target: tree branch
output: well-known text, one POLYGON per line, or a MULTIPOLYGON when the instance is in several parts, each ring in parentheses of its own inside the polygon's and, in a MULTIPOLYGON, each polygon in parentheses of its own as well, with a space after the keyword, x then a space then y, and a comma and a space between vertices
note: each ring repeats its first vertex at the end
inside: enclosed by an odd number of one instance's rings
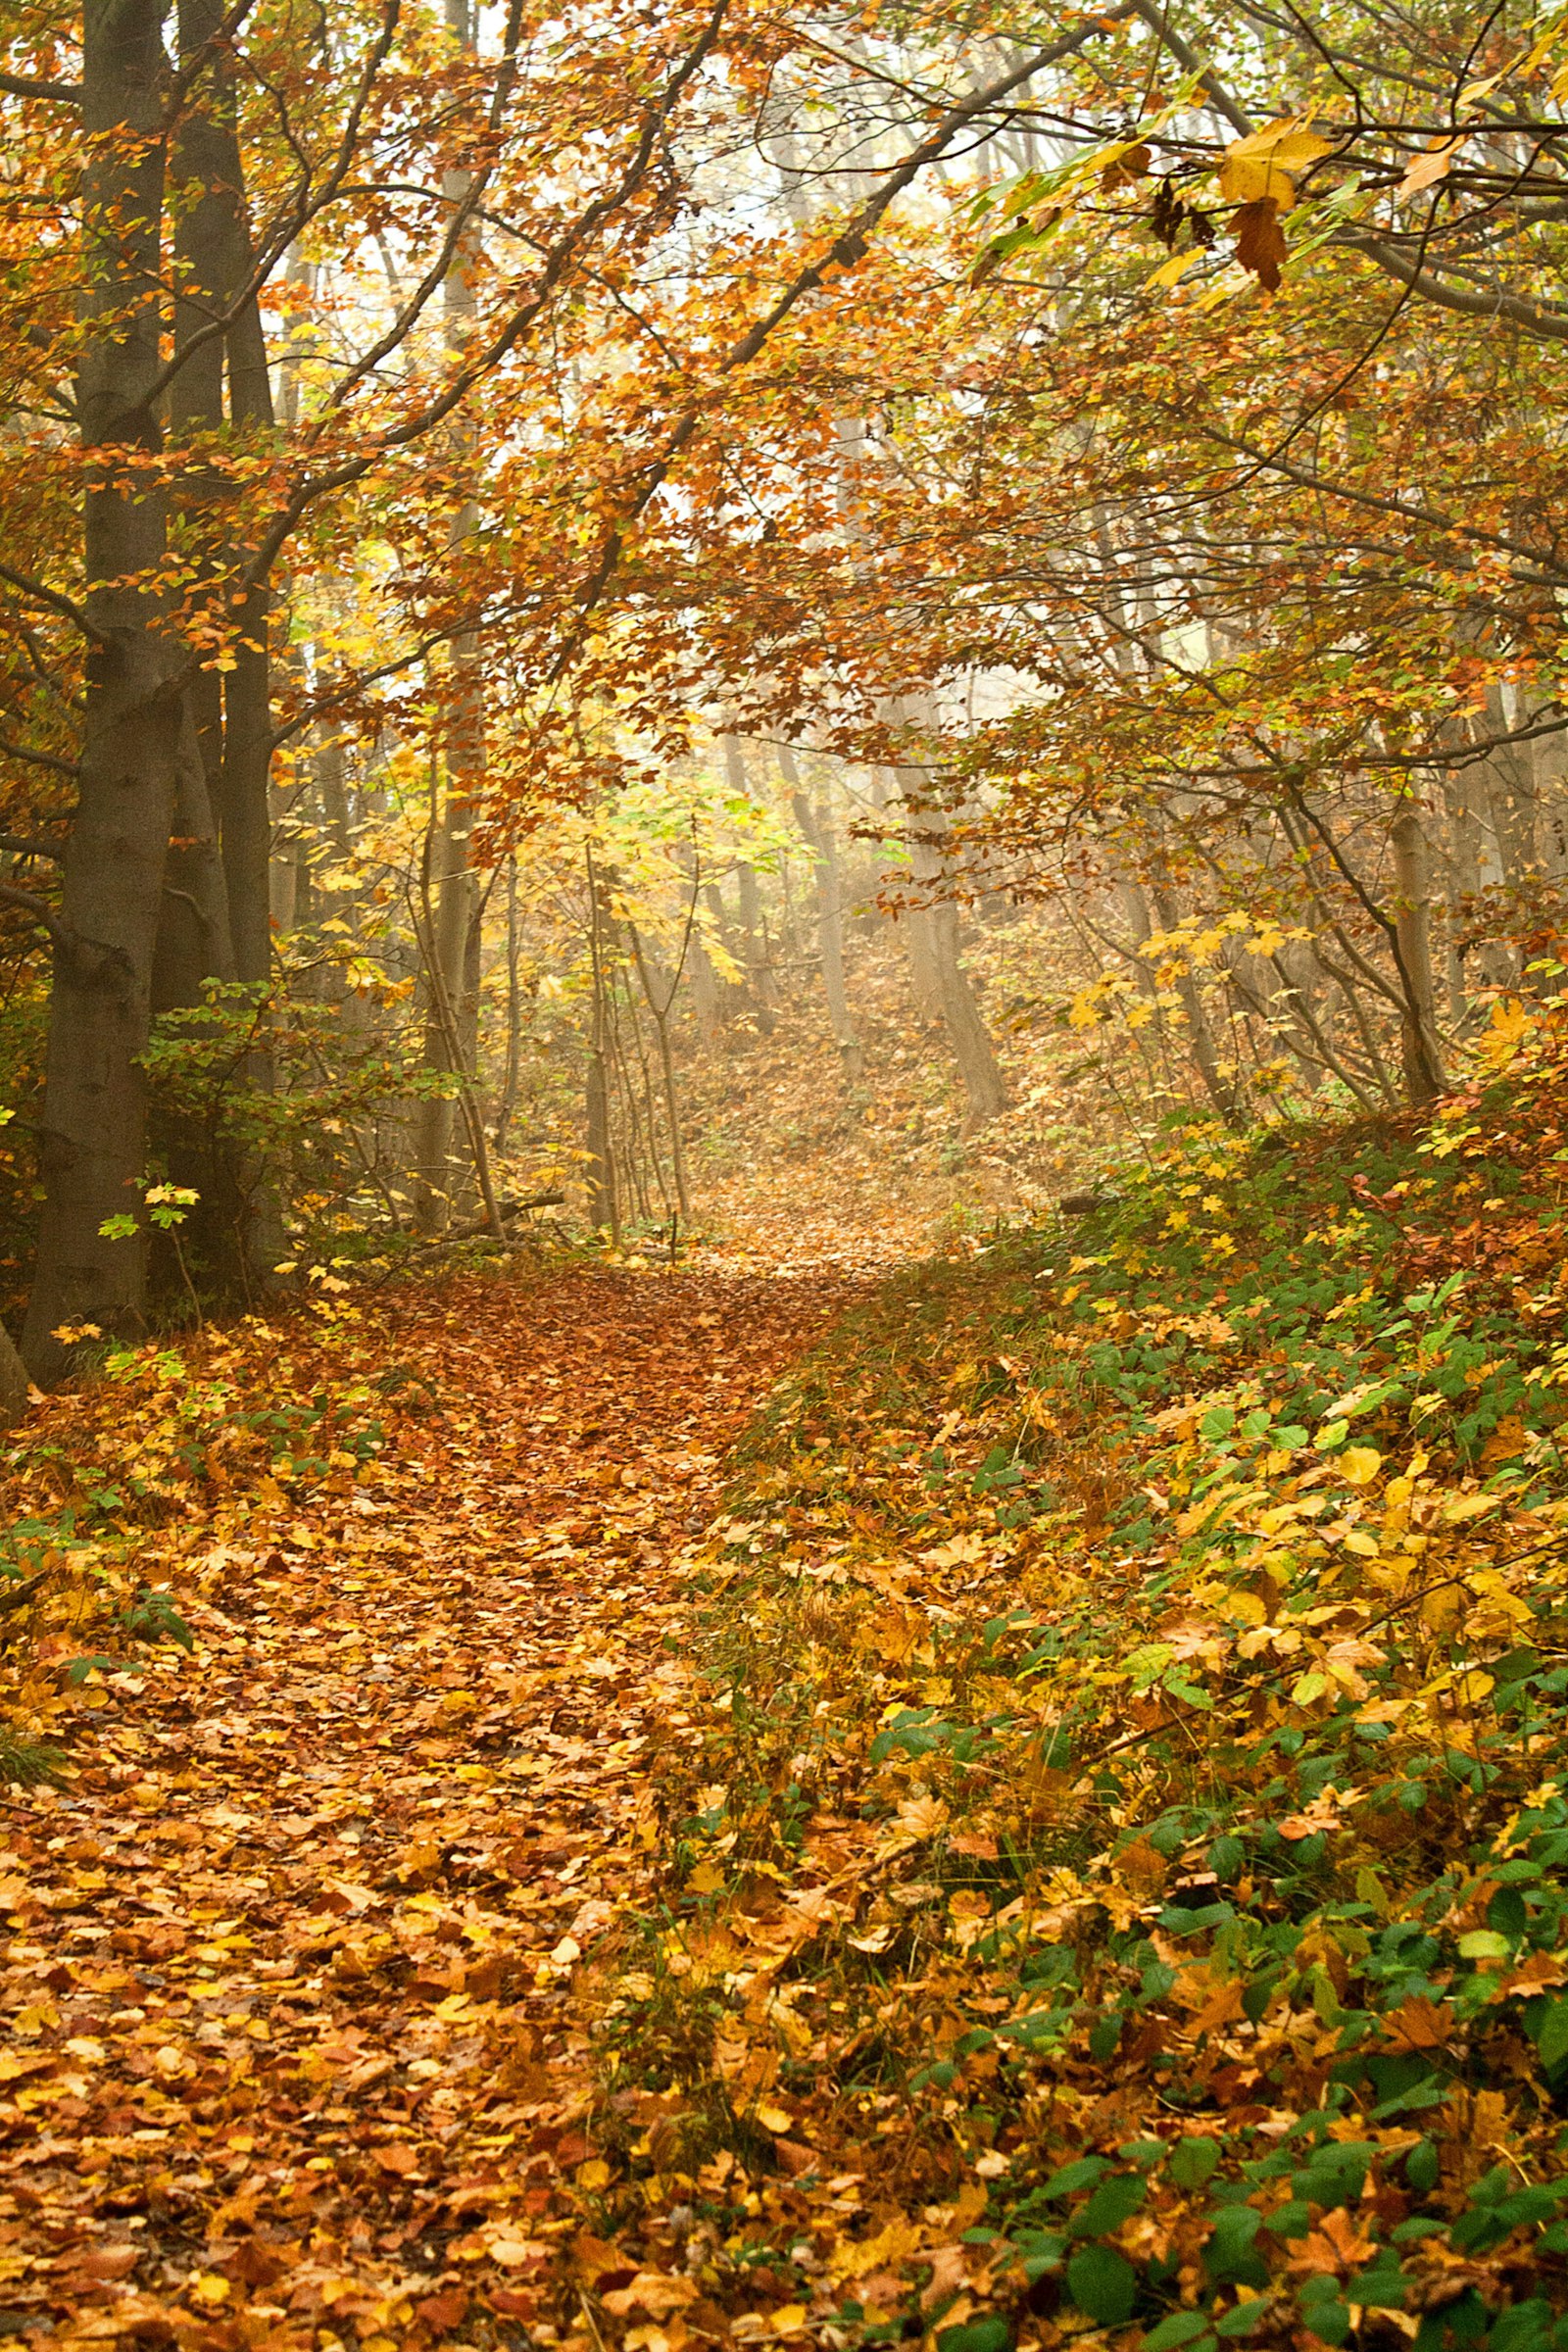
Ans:
POLYGON ((1568 314, 1532 304, 1518 296, 1502 292, 1474 292, 1433 275, 1430 270, 1408 261, 1371 232, 1344 229, 1332 241, 1361 254, 1420 299, 1464 317, 1503 318, 1538 340, 1568 341, 1568 314))
MULTIPOLYGON (((1133 14, 1135 0, 1120 0, 1118 4, 1047 49, 1037 51, 997 80, 956 103, 861 207, 825 254, 800 270, 776 301, 720 361, 717 372, 723 376, 747 365, 807 294, 819 288, 830 269, 851 270, 867 252, 867 239, 896 199, 928 164, 939 158, 962 129, 1048 67, 1072 54, 1133 14)), ((580 651, 589 618, 617 570, 627 529, 639 518, 667 477, 671 466, 697 432, 705 412, 701 405, 687 408, 660 456, 648 467, 624 516, 612 526, 579 602, 578 624, 549 671, 551 683, 559 682, 580 651)))
POLYGON ((48 934, 57 951, 64 954, 72 953, 77 945, 76 936, 66 928, 45 902, 32 893, 19 889, 9 884, 0 884, 0 906, 13 906, 28 913, 36 924, 48 934))
POLYGON ((79 105, 82 93, 80 84, 59 82, 0 73, 0 90, 15 96, 79 105))
POLYGON ((103 644, 102 635, 82 608, 70 598, 29 576, 19 572, 0 563, 0 578, 29 600, 43 605, 69 619, 95 644, 103 644))

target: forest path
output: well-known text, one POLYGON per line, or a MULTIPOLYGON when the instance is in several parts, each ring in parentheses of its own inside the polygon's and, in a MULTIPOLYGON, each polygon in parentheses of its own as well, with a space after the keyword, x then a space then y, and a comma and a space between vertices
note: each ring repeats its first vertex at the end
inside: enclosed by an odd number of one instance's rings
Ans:
POLYGON ((594 2159, 581 2130, 590 2057, 573 1989, 578 1953, 648 1890, 649 1760, 681 1723, 688 1646, 676 1554, 713 1508, 725 1444, 850 1294, 846 1281, 675 1274, 460 1282, 377 1311, 397 1340, 397 1404, 382 1467, 305 1518, 279 1518, 274 1547, 226 1559, 208 1605, 187 1608, 201 1644, 194 1659, 116 1692, 117 1736, 68 1791, 14 1801, 7 1893, 24 1917, 5 1974, 12 2038, 0 2062, 0 2339, 43 2327, 51 2344, 125 2340, 220 2352, 528 2343, 570 2218, 561 2187, 594 2159))

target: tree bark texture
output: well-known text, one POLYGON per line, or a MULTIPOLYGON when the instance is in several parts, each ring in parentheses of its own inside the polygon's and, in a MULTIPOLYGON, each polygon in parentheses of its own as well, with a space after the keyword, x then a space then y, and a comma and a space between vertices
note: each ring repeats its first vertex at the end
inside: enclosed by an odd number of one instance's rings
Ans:
MULTIPOLYGON (((257 300, 246 292, 254 261, 232 87, 232 69, 219 36, 224 16, 220 0, 179 0, 178 25, 181 62, 201 65, 198 92, 181 121, 172 171, 182 199, 176 237, 175 344, 185 355, 171 388, 171 422, 188 432, 219 434, 225 421, 223 390, 227 381, 227 420, 239 434, 270 431, 273 422, 270 381, 257 300)), ((221 680, 221 727, 216 723, 220 673, 204 672, 195 689, 208 764, 209 791, 219 822, 236 977, 264 990, 271 981, 270 785, 272 742, 270 662, 268 642, 270 596, 265 580, 256 580, 238 610, 234 665, 221 680)), ((229 546, 222 555, 226 568, 244 564, 246 550, 229 546)))
MULTIPOLYGON (((447 720, 447 784, 444 808, 434 837, 433 910, 426 936, 436 966, 426 975, 431 1013, 426 1032, 425 1060, 433 1068, 453 1071, 471 1088, 476 1076, 478 996, 474 950, 479 911, 477 878, 470 860, 476 798, 482 790, 485 759, 484 698, 478 638, 465 631, 452 641, 447 720), (441 1001, 451 1009, 449 1023, 434 1017, 441 1001)), ((421 1102, 416 1124, 415 1224, 424 1234, 441 1232, 454 1213, 472 1213, 470 1171, 454 1165, 454 1102, 437 1097, 421 1102)), ((474 272, 479 259, 477 231, 471 227, 463 236, 443 283, 444 333, 449 351, 462 352, 475 312, 474 272)), ((446 0, 446 27, 465 48, 472 48, 474 34, 467 0, 446 0)), ((449 543, 458 550, 478 528, 478 508, 468 500, 453 521, 449 543)), ((472 184, 469 172, 457 169, 444 173, 443 192, 454 206, 464 203, 472 184)), ((459 456, 472 454, 471 427, 459 428, 459 456)))
POLYGON ((66 850, 39 1146, 46 1190, 23 1353, 40 1381, 61 1377, 71 1357, 56 1330, 87 1322, 122 1338, 142 1330, 146 1241, 105 1238, 105 1220, 137 1212, 145 1162, 146 1086, 139 1059, 147 1041, 155 950, 182 719, 162 621, 167 512, 155 467, 162 441, 154 402, 164 314, 159 274, 163 194, 164 0, 89 0, 83 15, 82 117, 88 151, 82 189, 84 255, 83 331, 77 390, 82 444, 90 457, 84 498, 84 598, 91 634, 85 675, 78 805, 66 850))

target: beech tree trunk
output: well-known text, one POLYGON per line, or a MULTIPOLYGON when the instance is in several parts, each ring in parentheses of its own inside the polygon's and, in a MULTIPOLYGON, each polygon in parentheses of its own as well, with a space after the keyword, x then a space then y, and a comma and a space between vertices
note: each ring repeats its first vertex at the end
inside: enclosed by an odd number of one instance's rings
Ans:
POLYGON ((1429 861, 1425 835, 1418 808, 1406 801, 1396 818, 1392 834, 1396 870, 1395 927, 1397 964, 1403 1001, 1400 1029, 1401 1055, 1406 1092, 1411 1102, 1422 1102, 1442 1092, 1446 1083, 1437 1032, 1429 923, 1430 902, 1429 861))
MULTIPOLYGON (((1175 980, 1175 992, 1181 1004, 1194 1061, 1212 1106, 1226 1125, 1238 1124, 1239 1112, 1235 1089, 1224 1074, 1202 994, 1191 972, 1184 969, 1175 980)), ((1162 932, 1176 931, 1182 919, 1181 908, 1172 890, 1162 885, 1152 887, 1151 896, 1162 932)))
POLYGON ((828 803, 819 800, 814 811, 804 790, 794 753, 788 746, 781 746, 777 755, 797 823, 813 856, 820 971, 833 1033, 843 1060, 846 1080, 853 1087, 863 1079, 863 1053, 849 1005, 845 972, 842 905, 836 841, 828 803))
POLYGON ((198 1004, 204 979, 231 980, 236 976, 225 879, 191 696, 186 694, 181 712, 172 840, 166 867, 152 987, 152 1007, 155 1013, 198 1004))
MULTIPOLYGON (((225 421, 223 391, 226 368, 228 421, 240 432, 270 429, 274 411, 258 301, 245 295, 254 261, 246 202, 244 167, 235 121, 232 64, 220 38, 224 13, 220 0, 178 0, 178 27, 181 64, 200 71, 199 93, 182 118, 172 172, 182 197, 176 231, 175 344, 183 359, 171 388, 171 419, 175 429, 217 434, 225 421)), ((271 978, 270 786, 272 735, 268 585, 258 579, 228 617, 238 624, 232 666, 220 683, 217 670, 203 672, 193 691, 227 888, 235 978, 265 990, 271 978)), ((223 552, 228 565, 243 564, 246 550, 232 546, 223 552)))
MULTIPOLYGON (((743 859, 737 865, 738 905, 747 977, 746 988, 757 1028, 763 1037, 773 1034, 775 989, 762 930, 760 895, 756 871, 743 859)), ((739 738, 728 732, 721 738, 727 784, 735 797, 750 800, 751 786, 739 738)))
POLYGON ((166 507, 156 468, 162 441, 154 395, 161 360, 160 245, 164 182, 165 0, 88 0, 83 13, 82 122, 89 148, 82 182, 84 285, 77 397, 82 446, 90 456, 84 494, 84 605, 89 632, 77 805, 66 850, 38 1149, 46 1187, 23 1354, 39 1381, 58 1380, 70 1366, 71 1345, 56 1333, 86 1323, 124 1339, 142 1331, 147 1240, 105 1237, 105 1221, 138 1211, 145 1165, 146 1088, 139 1058, 147 1041, 154 953, 174 792, 181 718, 169 648, 160 633, 166 507))
MULTIPOLYGON (((165 895, 158 979, 159 1010, 200 1004, 205 981, 238 979, 266 997, 271 984, 271 678, 268 638, 270 596, 265 579, 235 589, 249 555, 228 518, 235 495, 221 468, 200 455, 229 427, 240 438, 268 432, 274 419, 259 305, 248 289, 254 260, 237 125, 232 54, 221 38, 221 0, 178 0, 178 56, 192 83, 169 168, 174 199, 174 346, 178 365, 168 395, 171 435, 189 444, 177 494, 187 524, 205 541, 209 585, 223 625, 234 632, 227 675, 215 666, 198 673, 185 692, 203 772, 201 787, 182 775, 175 840, 187 839, 187 805, 203 804, 195 851, 172 850, 165 895), (191 861, 205 896, 199 929, 179 904, 191 861), (212 899, 220 890, 225 906, 220 922, 212 899)), ((172 1129, 157 1138, 174 1178, 200 1195, 185 1238, 206 1280, 248 1297, 285 1252, 281 1216, 268 1180, 224 1136, 172 1129)), ((244 1061, 244 1082, 265 1089, 273 1083, 272 1057, 264 1036, 244 1061)))
MULTIPOLYGON (((476 799, 482 789, 485 755, 483 687, 478 639, 466 631, 452 641, 445 805, 432 838, 431 909, 427 911, 426 954, 436 966, 427 973, 430 1012, 424 1049, 427 1065, 453 1073, 471 1090, 476 1074, 477 992, 474 935, 478 920, 478 889, 470 856, 476 799), (450 1022, 437 1017, 441 1003, 450 1008, 450 1022)), ((435 1097, 421 1102, 416 1122, 415 1220, 417 1230, 430 1235, 443 1231, 455 1210, 472 1213, 473 1170, 454 1164, 454 1101, 435 1097)), ((473 272, 479 256, 475 231, 465 234, 443 283, 444 328, 449 351, 463 350, 475 311, 473 272)), ((446 0, 446 27, 466 49, 474 45, 468 0, 446 0)), ((452 526, 449 543, 458 548, 478 529, 478 508, 466 501, 452 526)), ((452 204, 462 204, 471 185, 470 173, 457 169, 444 174, 444 192, 452 204)), ((460 455, 472 451, 471 429, 460 432, 460 455)))
MULTIPOLYGON (((925 807, 915 814, 908 833, 913 877, 926 895, 924 941, 933 974, 937 1003, 969 1103, 966 1127, 977 1128, 1000 1114, 1007 1102, 1005 1083, 970 981, 959 957, 959 910, 951 896, 942 846, 948 830, 945 811, 925 807)), ((919 771, 900 769, 900 783, 906 802, 925 782, 919 771)))

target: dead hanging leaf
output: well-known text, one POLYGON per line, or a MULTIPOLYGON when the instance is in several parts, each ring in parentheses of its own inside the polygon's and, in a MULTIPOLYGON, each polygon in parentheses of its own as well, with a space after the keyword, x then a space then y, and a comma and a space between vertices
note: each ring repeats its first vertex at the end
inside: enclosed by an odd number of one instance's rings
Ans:
POLYGON ((1272 197, 1263 196, 1240 206, 1231 222, 1235 236, 1235 256, 1242 266, 1257 276, 1264 288, 1271 293, 1279 289, 1288 249, 1279 219, 1278 209, 1272 197))
POLYGON ((1173 249, 1182 224, 1187 216, 1187 208, 1175 194, 1169 176, 1156 181, 1150 219, 1154 233, 1168 250, 1173 249))
POLYGON ((1445 141, 1435 142, 1426 154, 1418 157, 1410 164, 1395 192, 1396 202, 1434 184, 1447 173, 1454 156, 1466 133, 1445 141))
POLYGON ((1102 192, 1107 194, 1136 183, 1139 178, 1148 174, 1152 162, 1152 151, 1147 143, 1138 143, 1108 164, 1101 174, 1100 184, 1102 192))

